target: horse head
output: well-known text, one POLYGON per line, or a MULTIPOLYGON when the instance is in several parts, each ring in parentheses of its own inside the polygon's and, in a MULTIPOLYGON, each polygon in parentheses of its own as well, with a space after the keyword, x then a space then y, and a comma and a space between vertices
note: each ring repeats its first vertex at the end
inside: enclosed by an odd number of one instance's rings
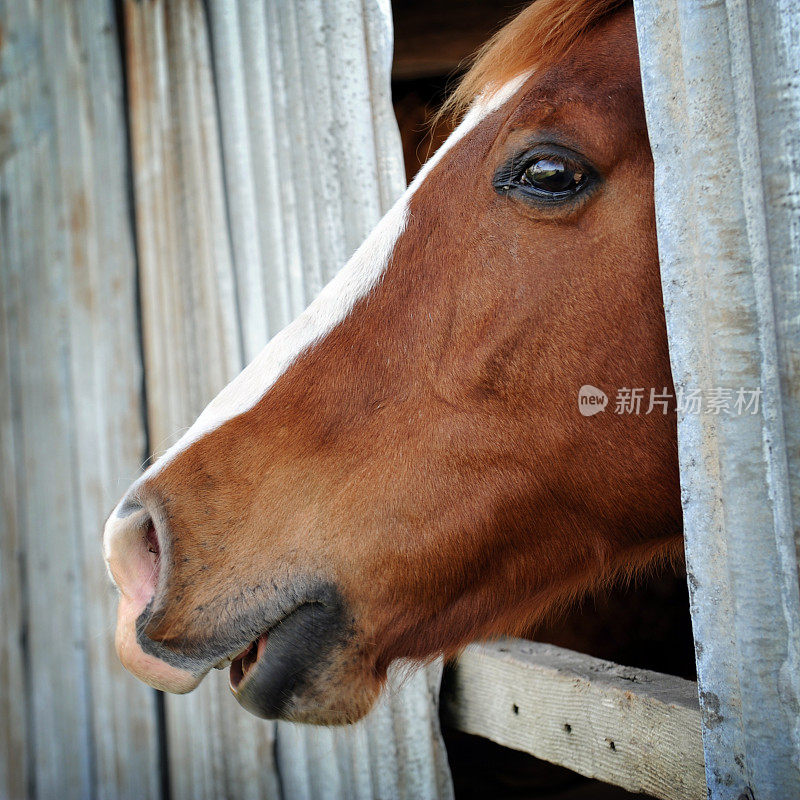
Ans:
POLYGON ((274 338, 257 358, 215 398, 185 435, 132 485, 105 525, 104 554, 120 593, 116 641, 121 660, 136 675, 161 690, 192 690, 212 667, 230 665, 231 690, 246 708, 259 715, 328 724, 354 720, 370 709, 392 661, 451 654, 476 637, 518 633, 559 604, 605 581, 681 551, 675 414, 579 413, 578 396, 581 386, 672 388, 657 254, 652 173, 632 9, 611 0, 542 0, 531 5, 491 42, 463 83, 457 100, 471 103, 462 121, 339 274, 300 317, 274 338))

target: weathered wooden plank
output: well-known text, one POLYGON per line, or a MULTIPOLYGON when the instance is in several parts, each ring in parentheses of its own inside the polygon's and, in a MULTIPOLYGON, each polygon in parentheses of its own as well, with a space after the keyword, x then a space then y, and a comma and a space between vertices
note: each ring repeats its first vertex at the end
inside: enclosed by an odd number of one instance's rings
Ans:
POLYGON ((0 192, 2 199, 2 304, 10 366, 17 544, 24 548, 25 572, 16 589, 27 633, 23 661, 28 759, 13 767, 28 773, 25 793, 37 797, 156 797, 158 776, 153 693, 121 674, 111 642, 115 603, 97 547, 103 520, 126 477, 137 472, 143 445, 135 310, 135 276, 126 181, 125 131, 119 60, 112 5, 52 1, 38 5, 7 3, 0 6, 2 37, 0 192))
POLYGON ((566 767, 584 775, 667 800, 700 800, 706 793, 696 684, 676 677, 621 666, 550 645, 509 639, 467 647, 449 672, 442 689, 443 716, 447 724, 566 767))
POLYGON ((82 601, 93 797, 112 800, 156 798, 160 791, 157 718, 154 692, 131 678, 118 661, 111 632, 116 622, 116 599, 97 549, 103 523, 123 488, 137 475, 145 452, 145 427, 136 297, 136 268, 129 196, 123 79, 113 4, 67 3, 60 20, 52 9, 43 9, 56 33, 64 36, 64 52, 73 54, 69 71, 59 76, 57 65, 51 64, 54 94, 65 99, 57 114, 61 145, 60 181, 68 232, 66 297, 67 305, 73 482, 80 539, 77 548, 82 601))
POLYGON ((215 391, 240 370, 242 362, 236 306, 235 280, 225 219, 225 204, 213 82, 204 13, 200 3, 124 3, 130 127, 146 379, 151 448, 156 453, 163 452, 184 426, 190 424, 215 391))
POLYGON ((32 780, 39 796, 55 792, 63 779, 78 798, 87 792, 91 782, 88 714, 77 547, 77 512, 71 486, 70 410, 64 399, 70 394, 61 357, 37 370, 26 369, 48 352, 56 354, 68 336, 63 324, 64 308, 60 301, 65 274, 57 253, 60 236, 57 223, 58 206, 48 182, 52 157, 46 146, 25 148, 3 165, 2 191, 8 193, 10 208, 6 229, 21 249, 20 258, 4 262, 3 301, 11 318, 10 343, 18 369, 13 377, 19 399, 14 440, 19 444, 15 466, 19 496, 17 523, 25 551, 25 612, 27 636, 24 668, 32 780), (45 230, 32 230, 25 220, 36 218, 45 230), (36 265, 50 264, 50 275, 37 274, 36 265))
POLYGON ((747 798, 774 800, 800 796, 800 525, 800 224, 800 7, 796 2, 767 0, 685 3, 674 0, 635 0, 647 119, 655 166, 656 216, 668 337, 676 389, 686 396, 697 390, 707 400, 713 391, 728 406, 720 414, 679 411, 678 436, 690 602, 696 646, 709 796, 715 800, 747 798))
MULTIPOLYGON (((30 752, 30 777, 39 794, 56 791, 57 779, 75 787, 75 797, 88 790, 90 782, 88 729, 83 677, 85 672, 80 625, 80 599, 76 580, 76 516, 70 481, 69 410, 63 400, 69 393, 64 380, 61 348, 66 337, 60 300, 64 279, 64 230, 59 224, 60 200, 51 174, 58 163, 52 106, 44 98, 47 76, 41 20, 21 7, 3 8, 2 27, 28 40, 28 46, 20 49, 14 69, 3 84, 3 103, 15 125, 12 142, 3 162, 0 190, 4 198, 3 298, 14 371, 12 378, 18 403, 14 420, 18 503, 17 526, 25 551, 25 583, 34 590, 23 597, 28 635, 24 668, 30 752), (36 139, 27 132, 32 105, 42 114, 36 139), (51 542, 56 513, 61 534, 51 542), (44 359, 39 371, 28 368, 44 359), (63 665, 53 655, 62 653, 63 665)), ((11 68, 11 57, 4 64, 11 68)))
MULTIPOLYGON (((16 800, 27 795, 30 755, 28 751, 24 639, 25 621, 23 542, 18 513, 18 483, 16 473, 19 443, 14 441, 19 422, 18 416, 19 400, 16 391, 17 354, 12 346, 11 331, 16 325, 13 309, 4 301, 0 305, 0 610, 0 673, 3 677, 4 686, 0 696, 0 797, 16 800)), ((3 166, 9 152, 4 149, 0 154, 0 203, 0 242, 11 243, 10 232, 11 225, 9 199, 3 188, 7 172, 3 166)), ((0 252, 0 297, 8 298, 6 261, 13 256, 9 245, 0 252)), ((0 89, 0 110, 4 101, 4 93, 0 89)))
MULTIPOLYGON (((237 310, 237 290, 228 225, 210 44, 204 10, 200 3, 130 3, 124 5, 134 189, 142 307, 148 411, 153 451, 160 452, 198 415, 204 406, 243 366, 240 312, 248 319, 260 315, 261 327, 251 326, 265 343, 266 331, 259 284, 240 287, 248 304, 237 310)), ((197 800, 221 798, 262 800, 281 796, 274 759, 274 726, 245 714, 230 696, 226 673, 213 672, 190 697, 165 697, 171 797, 197 800)), ((251 220, 248 196, 230 211, 251 220)), ((246 257, 257 251, 257 241, 244 247, 246 257)), ((245 225, 245 236, 253 235, 252 225, 245 225)))

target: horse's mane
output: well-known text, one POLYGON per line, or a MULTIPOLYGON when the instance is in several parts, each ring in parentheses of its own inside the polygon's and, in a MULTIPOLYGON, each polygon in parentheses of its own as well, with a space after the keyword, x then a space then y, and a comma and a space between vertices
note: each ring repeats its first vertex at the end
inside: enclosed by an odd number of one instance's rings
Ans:
POLYGON ((610 13, 631 0, 536 0, 493 36, 473 57, 471 66, 440 110, 437 119, 443 116, 461 116, 479 94, 494 92, 508 81, 535 68, 545 68, 563 56, 595 25, 610 13))

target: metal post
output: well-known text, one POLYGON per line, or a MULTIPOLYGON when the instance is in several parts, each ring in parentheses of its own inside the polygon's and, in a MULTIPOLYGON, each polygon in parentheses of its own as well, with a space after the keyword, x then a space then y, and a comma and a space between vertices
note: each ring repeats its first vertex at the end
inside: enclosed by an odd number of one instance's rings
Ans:
POLYGON ((645 104, 655 163, 656 210, 664 298, 675 386, 678 393, 730 398, 730 410, 718 414, 679 409, 678 427, 688 576, 697 659, 709 797, 787 800, 800 797, 800 598, 798 586, 798 520, 800 516, 800 70, 800 6, 790 0, 715 1, 635 0, 645 104), (758 407, 735 407, 741 389, 758 407))

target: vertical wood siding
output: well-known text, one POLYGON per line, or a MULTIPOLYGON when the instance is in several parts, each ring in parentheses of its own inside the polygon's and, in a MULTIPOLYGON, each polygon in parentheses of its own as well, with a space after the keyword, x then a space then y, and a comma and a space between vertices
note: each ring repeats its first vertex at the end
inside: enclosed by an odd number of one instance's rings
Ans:
POLYGON ((127 482, 137 474, 145 450, 140 365, 135 307, 135 261, 129 214, 122 76, 112 4, 45 2, 36 5, 9 0, 0 4, 0 310, 2 382, 3 511, 0 531, 2 686, 0 693, 0 795, 4 798, 156 798, 158 777, 155 693, 127 677, 116 659, 112 637, 116 601, 99 554, 100 524, 127 482))
POLYGON ((165 698, 163 720, 153 692, 122 671, 113 649, 114 597, 99 554, 102 520, 139 469, 147 451, 162 453, 224 384, 320 291, 404 187, 402 154, 390 101, 391 17, 387 0, 233 2, 46 1, 38 5, 0 0, 0 499, 0 670, 0 798, 160 798, 166 777, 171 798, 436 798, 453 796, 438 724, 439 665, 393 684, 373 713, 357 726, 330 730, 261 722, 243 712, 228 695, 225 673, 215 673, 191 696, 165 698))
POLYGON ((760 389, 758 414, 680 414, 679 442, 690 600, 696 645, 707 779, 711 800, 782 800, 800 796, 800 585, 797 579, 800 532, 800 132, 800 9, 791 0, 729 0, 707 3, 672 0, 635 0, 646 109, 655 163, 657 225, 670 349, 676 388, 690 391, 760 389))

